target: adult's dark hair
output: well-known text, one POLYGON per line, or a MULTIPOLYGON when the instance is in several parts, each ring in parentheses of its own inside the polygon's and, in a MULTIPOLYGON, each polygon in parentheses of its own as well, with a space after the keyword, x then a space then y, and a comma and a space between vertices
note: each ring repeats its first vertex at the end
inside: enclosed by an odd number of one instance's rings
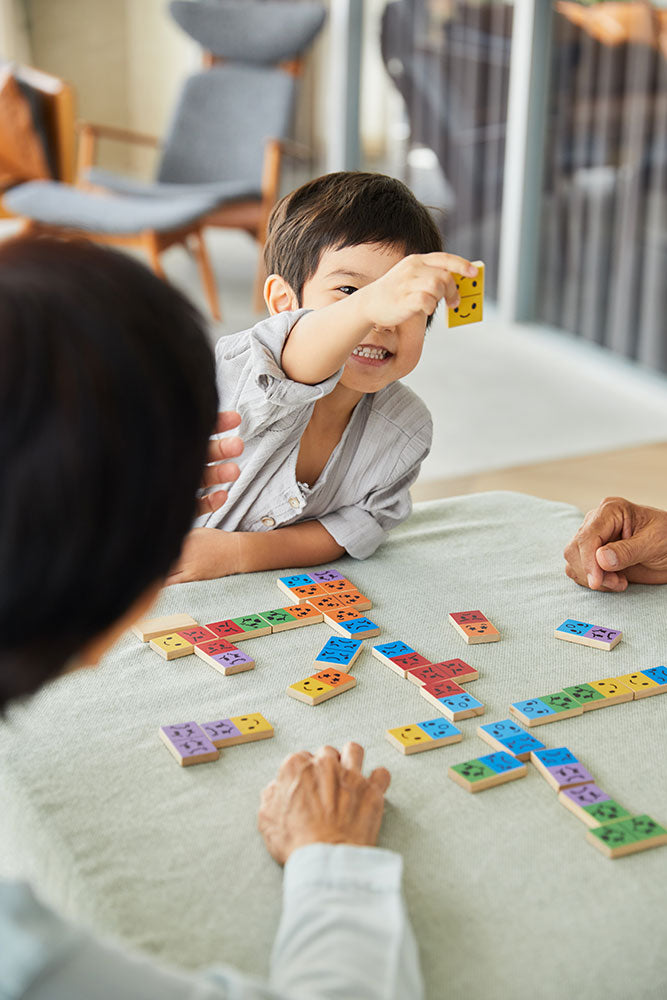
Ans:
POLYGON ((0 712, 11 698, 30 693, 61 671, 83 645, 119 619, 148 587, 164 577, 176 557, 193 516, 196 493, 217 408, 213 358, 199 313, 183 296, 129 257, 85 242, 32 237, 0 244, 0 637, 0 712))
POLYGON ((304 284, 315 274, 323 251, 370 243, 375 243, 398 248, 407 254, 442 251, 442 237, 428 210, 400 180, 378 173, 354 172, 337 172, 324 175, 306 183, 279 201, 270 216, 264 254, 267 273, 277 273, 290 285, 300 303, 304 284))

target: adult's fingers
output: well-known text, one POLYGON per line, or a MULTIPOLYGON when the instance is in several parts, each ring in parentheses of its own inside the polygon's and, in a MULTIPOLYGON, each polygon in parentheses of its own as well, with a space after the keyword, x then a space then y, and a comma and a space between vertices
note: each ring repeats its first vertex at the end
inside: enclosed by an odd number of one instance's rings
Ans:
POLYGON ((207 449, 207 462, 212 463, 218 462, 237 457, 244 451, 244 444, 243 439, 237 436, 232 437, 218 438, 210 438, 207 449))
POLYGON ((307 751, 301 751, 290 755, 281 763, 278 773, 278 780, 286 779, 291 780, 312 762, 313 757, 311 753, 307 751))
POLYGON ((611 543, 602 545, 596 552, 596 559, 602 569, 613 573, 644 562, 651 562, 655 557, 655 541, 651 532, 639 530, 636 534, 628 538, 623 538, 611 543))
POLYGON ((380 767, 375 769, 374 769, 369 778, 369 783, 379 790, 383 795, 390 785, 391 777, 390 773, 385 767, 380 767))
POLYGON ((346 769, 361 772, 364 756, 364 751, 363 747, 355 742, 349 742, 343 746, 341 753, 341 762, 346 769))
POLYGON ((240 474, 239 466, 232 461, 205 466, 203 471, 202 480, 202 486, 208 487, 224 483, 232 482, 239 478, 240 474))
POLYGON ((605 569, 597 561, 596 554, 599 548, 612 540, 621 536, 623 529, 624 511, 619 504, 605 501, 595 510, 588 513, 578 532, 566 548, 564 553, 566 561, 576 569, 579 564, 578 582, 584 585, 584 579, 591 589, 600 589, 603 585, 603 576, 605 569))
POLYGON ((217 415, 216 424, 214 433, 224 433, 240 425, 242 417, 237 411, 220 411, 217 415))
POLYGON ((214 512, 222 506, 226 501, 228 497, 228 493, 225 489, 216 490, 197 499, 196 506, 198 515, 201 515, 214 512))

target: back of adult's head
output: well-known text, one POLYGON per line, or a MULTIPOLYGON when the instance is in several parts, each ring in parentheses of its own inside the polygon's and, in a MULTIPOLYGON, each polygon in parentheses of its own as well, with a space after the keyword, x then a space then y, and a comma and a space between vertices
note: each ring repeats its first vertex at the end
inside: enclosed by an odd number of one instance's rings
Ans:
POLYGON ((213 359, 199 314, 183 296, 126 255, 83 242, 25 237, 0 245, 0 712, 11 698, 32 692, 61 671, 87 642, 116 622, 148 588, 162 579, 175 559, 194 513, 195 495, 217 411, 213 359))

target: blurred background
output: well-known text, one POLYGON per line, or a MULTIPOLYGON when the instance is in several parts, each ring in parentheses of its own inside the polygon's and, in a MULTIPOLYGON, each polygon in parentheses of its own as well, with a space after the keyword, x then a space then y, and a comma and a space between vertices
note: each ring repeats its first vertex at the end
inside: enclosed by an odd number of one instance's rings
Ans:
POLYGON ((413 491, 417 500, 488 489, 517 489, 587 508, 613 492, 647 503, 667 505, 667 1, 499 0, 249 0, 0 0, 0 187, 4 193, 0 237, 26 225, 85 230, 101 240, 126 246, 192 297, 211 318, 211 339, 251 326, 262 315, 260 250, 267 213, 275 198, 313 176, 338 168, 382 171, 402 178, 433 211, 449 250, 486 263, 485 322, 448 331, 442 309, 429 332, 422 362, 408 380, 435 416, 434 448, 413 491))

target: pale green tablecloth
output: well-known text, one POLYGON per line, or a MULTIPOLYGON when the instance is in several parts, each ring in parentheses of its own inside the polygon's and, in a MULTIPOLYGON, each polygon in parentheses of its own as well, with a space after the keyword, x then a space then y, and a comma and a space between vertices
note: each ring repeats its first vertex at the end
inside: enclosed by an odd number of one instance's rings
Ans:
MULTIPOLYGON (((247 642, 258 662, 255 671, 224 678, 195 657, 166 662, 128 634, 98 670, 64 677, 0 725, 0 854, 3 874, 28 876, 47 899, 74 918, 191 968, 222 960, 264 974, 279 912, 281 875, 255 831, 258 795, 288 751, 356 739, 368 747, 368 766, 387 765, 393 773, 381 843, 406 857, 406 896, 420 943, 430 997, 475 1000, 581 997, 625 1000, 666 996, 667 972, 663 943, 667 901, 667 848, 612 862, 587 845, 584 826, 557 802, 556 794, 533 769, 524 780, 471 797, 445 776, 448 765, 491 751, 475 736, 476 720, 464 721, 462 744, 403 758, 384 739, 384 730, 437 715, 413 686, 370 657, 370 641, 354 667, 358 688, 314 709, 285 696, 284 688, 310 672, 312 658, 330 632, 323 624, 247 642), (181 770, 156 736, 159 725, 241 714, 252 709, 263 713, 276 725, 275 739, 230 749, 215 763, 181 770)), ((576 587, 563 573, 562 548, 581 520, 574 508, 513 494, 494 493, 424 504, 367 563, 343 559, 337 566, 373 599, 382 640, 403 639, 434 661, 459 656, 479 667, 480 677, 470 688, 488 707, 483 722, 506 717, 509 703, 575 683, 667 662, 666 588, 634 587, 625 595, 595 594, 576 587), (553 628, 569 616, 624 629, 624 640, 611 654, 554 640, 553 628), (482 609, 502 631, 501 643, 467 647, 445 620, 448 610, 482 609)), ((627 807, 667 823, 666 741, 667 695, 606 709, 538 729, 545 743, 570 746, 606 790, 627 807)), ((185 611, 204 622, 287 604, 275 584, 276 572, 169 588, 161 597, 158 613, 185 611)))

